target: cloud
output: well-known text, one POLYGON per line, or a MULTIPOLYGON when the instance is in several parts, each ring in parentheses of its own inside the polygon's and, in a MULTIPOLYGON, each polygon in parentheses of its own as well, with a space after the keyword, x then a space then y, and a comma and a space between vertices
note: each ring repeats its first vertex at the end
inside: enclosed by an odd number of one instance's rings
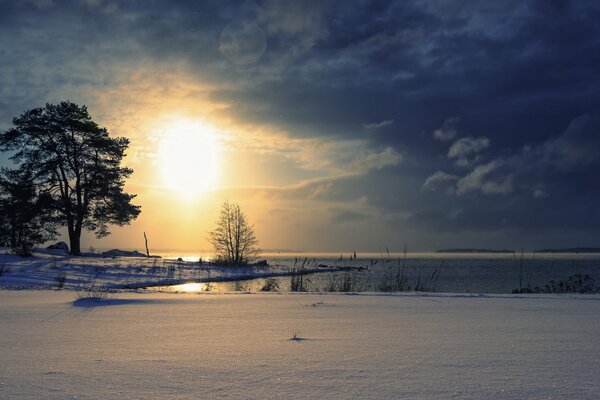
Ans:
POLYGON ((484 194, 507 194, 513 191, 513 179, 512 175, 503 175, 499 173, 503 164, 501 161, 495 160, 487 164, 479 165, 463 178, 459 179, 456 185, 456 194, 461 195, 471 192, 480 192, 484 194))
MULTIPOLYGON (((506 195, 515 191, 529 192, 537 199, 548 197, 549 186, 573 186, 585 181, 591 166, 600 164, 600 114, 586 114, 573 119, 562 133, 537 144, 525 144, 519 151, 498 157, 486 163, 475 165, 471 171, 461 177, 442 171, 438 171, 426 179, 423 185, 424 189, 433 190, 442 185, 455 184, 447 193, 461 195, 474 193, 506 195)), ((473 164, 479 161, 478 153, 489 147, 490 143, 487 138, 461 138, 453 144, 448 153, 448 158, 457 160, 456 164, 461 166, 473 164)))
POLYGON ((351 170, 360 173, 364 173, 371 170, 376 170, 391 166, 397 165, 401 162, 402 158, 401 154, 391 147, 388 147, 383 150, 378 152, 376 151, 370 151, 359 155, 351 162, 351 170))
POLYGON ((18 0, 17 3, 19 4, 28 5, 32 5, 41 10, 45 10, 51 7, 55 4, 53 0, 18 0))
POLYGON ((555 165, 561 169, 566 170, 599 162, 600 160, 600 114, 586 114, 573 119, 563 134, 550 139, 537 148, 528 146, 523 150, 526 152, 539 153, 545 162, 555 165))
MULTIPOLYGON (((379 222, 408 214, 406 236, 419 235, 428 244, 441 232, 463 232, 455 240, 472 239, 464 231, 541 229, 540 239, 553 225, 581 230, 574 238, 598 238, 599 212, 592 207, 600 201, 600 189, 594 184, 599 167, 599 127, 597 113, 600 109, 598 44, 600 7, 594 1, 472 1, 389 1, 341 2, 327 1, 256 1, 239 2, 76 0, 0 0, 0 127, 8 127, 13 116, 37 106, 66 99, 88 105, 95 119, 114 134, 132 138, 128 161, 136 169, 131 184, 152 183, 152 169, 145 172, 140 163, 153 150, 154 120, 164 114, 178 113, 207 121, 226 133, 224 141, 236 156, 246 185, 269 186, 270 190, 257 190, 264 202, 281 195, 282 208, 313 210, 326 210, 370 193, 368 215, 379 222), (253 23, 265 34, 259 41, 247 40, 229 56, 220 51, 220 39, 228 24, 253 23), (261 174, 250 173, 260 164, 261 174), (260 183, 248 182, 260 174, 260 183)), ((381 236, 399 237, 402 226, 381 236)), ((364 243, 376 239, 364 232, 364 243)), ((339 209, 364 212, 351 206, 339 209)), ((319 216, 329 222, 329 214, 319 216)))
POLYGON ((460 166, 468 166, 479 159, 479 154, 490 146, 490 140, 486 137, 473 138, 471 137, 465 137, 467 138, 462 138, 454 142, 449 149, 447 156, 451 159, 455 159, 455 163, 460 166))
POLYGON ((533 192, 533 197, 537 199, 545 198, 549 196, 549 194, 544 190, 540 188, 536 188, 533 192))
POLYGON ((452 140, 456 136, 457 132, 456 126, 460 119, 459 117, 452 117, 445 120, 441 128, 434 130, 433 135, 434 138, 440 141, 445 142, 452 140))
POLYGON ((332 210, 331 222, 337 224, 343 224, 359 222, 366 221, 369 217, 366 213, 349 210, 332 210))
POLYGON ((260 20, 266 27, 277 47, 286 46, 287 53, 286 58, 295 58, 303 55, 312 48, 313 48, 318 41, 327 35, 328 29, 326 21, 326 5, 319 1, 305 1, 301 2, 290 0, 267 0, 262 6, 260 10, 260 20))
MULTIPOLYGON (((452 175, 442 171, 437 171, 426 179, 421 188, 424 190, 436 191, 440 186, 447 186, 452 184, 460 178, 456 175, 452 175)), ((451 186, 446 188, 453 190, 451 186)))
POLYGON ((384 128, 384 127, 392 125, 394 122, 393 118, 389 120, 385 120, 380 122, 370 123, 366 123, 362 125, 366 129, 377 129, 384 128))
POLYGON ((103 13, 108 14, 114 14, 120 11, 119 3, 117 1, 105 0, 81 0, 81 3, 89 7, 89 8, 96 9, 103 13))

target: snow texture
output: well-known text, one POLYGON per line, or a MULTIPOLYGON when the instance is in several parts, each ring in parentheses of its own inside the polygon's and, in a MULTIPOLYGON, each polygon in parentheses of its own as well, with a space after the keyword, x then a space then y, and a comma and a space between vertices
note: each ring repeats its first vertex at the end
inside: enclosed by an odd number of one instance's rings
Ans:
POLYGON ((0 291, 0 398, 55 399, 199 398, 332 399, 597 399, 600 388, 600 295, 510 295, 372 294, 350 295, 328 294, 216 294, 118 293, 103 301, 76 298, 76 292, 41 290, 0 291))

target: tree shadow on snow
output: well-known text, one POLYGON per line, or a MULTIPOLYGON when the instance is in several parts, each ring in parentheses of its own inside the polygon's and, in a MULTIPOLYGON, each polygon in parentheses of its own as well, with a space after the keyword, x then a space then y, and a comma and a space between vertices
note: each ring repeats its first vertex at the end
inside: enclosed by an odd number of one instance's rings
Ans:
POLYGON ((86 298, 81 298, 73 301, 73 306, 83 308, 90 308, 108 306, 126 305, 135 304, 151 303, 152 301, 141 299, 108 299, 86 298))
POLYGON ((297 337, 293 337, 286 340, 296 342, 301 342, 310 340, 312 339, 307 338, 297 337))

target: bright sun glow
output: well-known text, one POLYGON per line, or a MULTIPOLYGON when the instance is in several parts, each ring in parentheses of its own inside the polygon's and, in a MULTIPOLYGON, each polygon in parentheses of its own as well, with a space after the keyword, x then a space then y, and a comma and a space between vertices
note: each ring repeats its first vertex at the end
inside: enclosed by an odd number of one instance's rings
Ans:
POLYGON ((214 189, 219 171, 220 150, 218 140, 218 135, 213 128, 199 120, 177 119, 165 125, 162 129, 158 155, 161 173, 164 186, 177 192, 187 197, 192 197, 207 190, 214 189))

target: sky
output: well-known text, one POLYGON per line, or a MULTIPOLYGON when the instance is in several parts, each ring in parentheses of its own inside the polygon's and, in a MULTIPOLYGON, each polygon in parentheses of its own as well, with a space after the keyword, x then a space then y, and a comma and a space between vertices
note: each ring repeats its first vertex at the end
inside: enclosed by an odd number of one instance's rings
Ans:
MULTIPOLYGON (((148 234, 151 248, 210 251, 206 233, 213 228, 220 205, 226 200, 239 203, 253 225, 262 249, 347 252, 381 249, 423 251, 454 247, 521 248, 600 246, 600 73, 600 3, 595 1, 527 0, 492 2, 487 0, 331 1, 0 0, 0 131, 9 128, 14 117, 29 109, 66 100, 87 106, 94 120, 115 136, 125 136, 132 141, 124 163, 135 170, 126 187, 143 211, 138 219, 101 240, 86 234, 82 245, 100 248, 143 248, 143 231, 148 234)), ((5 154, 0 163, 10 165, 5 154)))

